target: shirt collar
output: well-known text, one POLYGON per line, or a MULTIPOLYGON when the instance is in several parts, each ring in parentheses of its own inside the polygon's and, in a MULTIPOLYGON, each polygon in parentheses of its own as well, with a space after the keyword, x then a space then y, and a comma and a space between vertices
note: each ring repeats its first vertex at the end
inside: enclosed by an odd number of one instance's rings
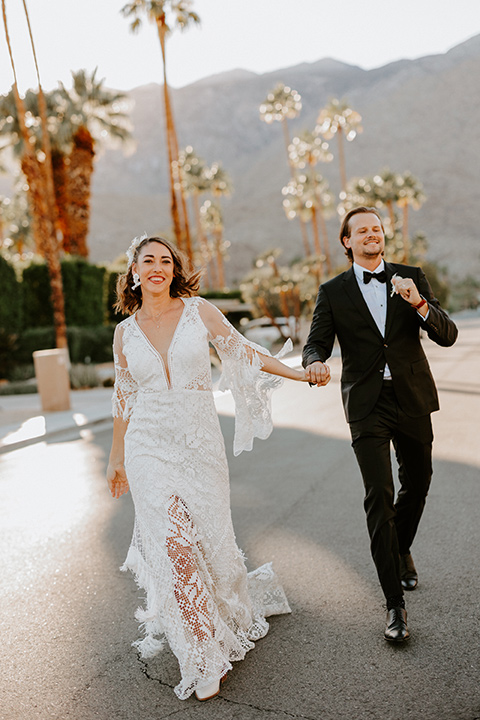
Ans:
MULTIPOLYGON (((353 269, 357 280, 360 284, 364 284, 363 278, 363 274, 367 269, 361 266, 355 262, 353 262, 353 269)), ((385 264, 383 258, 382 258, 380 263, 376 269, 372 272, 378 273, 385 270, 385 264)))

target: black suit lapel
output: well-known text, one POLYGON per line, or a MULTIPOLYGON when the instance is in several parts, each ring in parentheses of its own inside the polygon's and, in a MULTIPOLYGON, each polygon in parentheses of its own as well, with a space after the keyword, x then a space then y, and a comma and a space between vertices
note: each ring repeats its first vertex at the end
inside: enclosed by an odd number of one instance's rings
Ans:
POLYGON ((353 267, 344 274, 343 282, 345 291, 354 305, 375 332, 381 337, 382 336, 372 315, 365 301, 356 279, 353 267))
POLYGON ((392 288, 391 279, 397 269, 391 264, 385 262, 385 269, 387 277, 387 311, 385 333, 385 337, 387 337, 389 331, 392 326, 395 313, 398 306, 399 302, 403 302, 400 296, 396 294, 392 294, 392 288))

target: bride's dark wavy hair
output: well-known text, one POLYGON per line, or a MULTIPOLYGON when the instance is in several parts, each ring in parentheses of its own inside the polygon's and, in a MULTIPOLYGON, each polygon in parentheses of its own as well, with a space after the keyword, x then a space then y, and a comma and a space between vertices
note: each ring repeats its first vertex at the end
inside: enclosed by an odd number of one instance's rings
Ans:
POLYGON ((174 267, 174 276, 170 288, 170 297, 190 297, 198 291, 201 276, 201 272, 195 271, 186 255, 180 251, 172 244, 163 238, 157 236, 153 236, 144 239, 135 249, 133 260, 126 273, 120 274, 117 279, 116 290, 117 299, 113 307, 116 312, 131 315, 142 306, 142 292, 140 286, 135 289, 131 289, 134 283, 132 268, 133 262, 137 262, 141 250, 150 243, 156 242, 166 247, 172 255, 174 267))

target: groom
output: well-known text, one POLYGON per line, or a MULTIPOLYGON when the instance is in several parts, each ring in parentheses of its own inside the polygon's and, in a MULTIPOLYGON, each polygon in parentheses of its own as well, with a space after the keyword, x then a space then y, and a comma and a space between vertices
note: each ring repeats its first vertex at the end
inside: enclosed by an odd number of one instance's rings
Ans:
POLYGON ((364 505, 373 558, 387 605, 386 641, 401 642, 409 637, 403 591, 416 589, 418 578, 410 550, 423 511, 432 473, 431 457, 433 436, 430 414, 439 409, 436 387, 420 341, 420 330, 424 330, 431 340, 442 346, 451 346, 457 338, 457 329, 434 297, 428 281, 420 268, 384 262, 384 231, 381 219, 374 208, 357 207, 346 214, 340 230, 340 240, 352 265, 350 269, 320 286, 310 331, 303 353, 303 366, 312 385, 324 381, 328 370, 324 363, 330 357, 336 336, 340 345, 342 358, 341 389, 346 418, 349 423, 353 447, 365 486, 364 505), (390 441, 395 448, 400 489, 395 502, 390 453, 390 441))

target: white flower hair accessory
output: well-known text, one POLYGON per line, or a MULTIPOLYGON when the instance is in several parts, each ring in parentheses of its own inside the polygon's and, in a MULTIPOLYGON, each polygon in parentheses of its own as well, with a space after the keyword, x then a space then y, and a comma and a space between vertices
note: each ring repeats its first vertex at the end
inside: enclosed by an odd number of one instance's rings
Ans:
POLYGON ((143 240, 147 239, 148 235, 145 231, 142 235, 134 238, 131 243, 127 251, 126 250, 126 254, 128 261, 128 268, 130 268, 133 262, 135 252, 137 248, 143 240))

